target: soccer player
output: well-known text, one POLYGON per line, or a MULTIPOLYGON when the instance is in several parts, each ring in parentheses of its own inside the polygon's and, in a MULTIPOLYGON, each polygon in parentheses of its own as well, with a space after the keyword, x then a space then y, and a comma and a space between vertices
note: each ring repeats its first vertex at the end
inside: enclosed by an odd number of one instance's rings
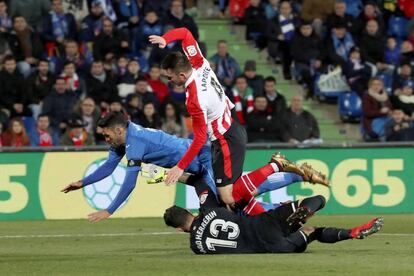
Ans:
MULTIPOLYGON (((114 200, 107 209, 89 215, 90 221, 97 221, 109 217, 124 202, 135 187, 138 174, 141 169, 141 162, 150 163, 167 168, 174 166, 178 159, 189 147, 191 140, 179 138, 157 130, 147 129, 128 121, 122 113, 112 112, 98 122, 106 141, 111 145, 108 158, 105 163, 90 175, 81 180, 68 185, 61 191, 66 193, 83 187, 99 181, 110 175, 124 156, 127 156, 127 170, 125 178, 120 190, 114 200)), ((238 203, 243 201, 248 205, 247 214, 252 215, 264 212, 265 208, 251 199, 252 195, 279 188, 298 181, 307 181, 326 185, 329 182, 310 167, 298 168, 302 175, 292 175, 288 174, 267 179, 277 171, 278 166, 282 166, 278 161, 282 160, 284 165, 292 167, 296 165, 288 161, 282 156, 273 156, 271 163, 264 166, 243 176, 239 182, 249 182, 235 190, 234 194, 238 203), (249 175, 261 180, 261 182, 251 182, 249 175), (259 187, 262 182, 263 186, 259 187)), ((208 189, 218 203, 211 165, 211 155, 209 146, 205 145, 185 171, 193 175, 187 179, 187 184, 197 187, 208 189)))
MULTIPOLYGON (((170 171, 165 181, 167 185, 174 184, 202 148, 208 136, 212 142, 211 148, 215 181, 221 200, 234 209, 235 203, 232 197, 232 185, 242 174, 245 155, 245 148, 247 141, 246 130, 231 116, 234 105, 227 97, 208 61, 204 58, 195 39, 189 30, 185 28, 177 28, 167 32, 162 36, 152 35, 148 38, 152 44, 157 44, 161 48, 165 48, 167 44, 177 40, 181 40, 184 53, 174 52, 165 57, 162 63, 162 68, 167 78, 176 85, 184 85, 186 89, 186 101, 187 109, 192 118, 194 133, 194 139, 191 145, 176 165, 170 171)), ((256 178, 251 180, 256 182, 256 178)))
POLYGON ((383 224, 383 218, 376 218, 361 226, 350 229, 341 229, 330 227, 301 227, 312 214, 324 207, 325 198, 321 195, 307 198, 302 201, 297 201, 284 204, 280 207, 256 216, 249 217, 236 215, 224 208, 218 206, 212 201, 205 201, 200 210, 200 214, 195 216, 185 209, 177 206, 170 207, 164 214, 164 219, 166 224, 179 230, 190 233, 190 246, 193 252, 197 254, 242 253, 297 253, 305 251, 308 244, 315 240, 324 243, 334 243, 349 239, 362 239, 379 231, 383 224))

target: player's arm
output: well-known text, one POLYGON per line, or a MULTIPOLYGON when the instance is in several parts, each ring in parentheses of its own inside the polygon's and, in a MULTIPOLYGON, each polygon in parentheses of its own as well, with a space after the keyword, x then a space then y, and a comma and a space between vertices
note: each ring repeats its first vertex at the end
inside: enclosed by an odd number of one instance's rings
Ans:
POLYGON ((97 222, 103 219, 107 218, 113 214, 119 207, 128 197, 134 189, 136 185, 138 174, 141 169, 141 162, 137 160, 129 160, 125 178, 121 187, 116 197, 108 207, 106 210, 104 210, 89 214, 88 217, 89 221, 93 222, 97 222))
POLYGON ((125 153, 123 150, 117 150, 111 148, 107 159, 104 164, 97 168, 94 172, 83 179, 72 183, 68 185, 63 189, 61 191, 65 193, 82 188, 86 186, 99 181, 105 178, 111 174, 116 168, 119 163, 123 157, 125 153))
POLYGON ((159 44, 160 47, 163 48, 170 43, 178 40, 182 41, 182 47, 193 68, 200 68, 204 61, 204 58, 200 50, 197 42, 191 33, 187 28, 177 28, 172 30, 171 30, 166 33, 161 37, 153 35, 149 38, 151 43, 155 44, 159 44))

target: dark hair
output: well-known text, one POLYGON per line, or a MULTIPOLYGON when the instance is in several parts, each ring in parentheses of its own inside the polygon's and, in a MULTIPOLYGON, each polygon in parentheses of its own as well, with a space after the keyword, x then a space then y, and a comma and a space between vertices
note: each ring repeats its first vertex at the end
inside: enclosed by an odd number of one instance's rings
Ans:
POLYGON ((17 17, 18 18, 22 18, 26 20, 27 21, 25 17, 21 14, 18 13, 16 14, 12 17, 12 22, 14 23, 17 17))
POLYGON ((164 216, 164 221, 167 226, 170 226, 175 228, 179 227, 184 226, 187 221, 188 217, 190 214, 187 210, 178 206, 175 205, 165 210, 164 216))
POLYGON ((42 117, 48 117, 50 120, 50 116, 46 113, 42 113, 38 115, 38 119, 42 117))
POLYGON ((161 67, 162 69, 167 70, 169 69, 174 71, 177 73, 190 71, 192 67, 189 61, 185 55, 179 52, 174 52, 167 55, 162 62, 161 67))
POLYGON ((135 83, 142 82, 147 82, 147 79, 145 77, 141 76, 139 76, 139 78, 138 76, 135 82, 135 83))
POLYGON ((120 126, 126 129, 128 122, 124 114, 120 112, 110 112, 110 113, 103 117, 99 119, 97 125, 102 128, 111 128, 116 126, 120 126))
POLYGON ((11 60, 16 61, 16 58, 12 55, 6 55, 3 60, 3 64, 4 64, 8 61, 13 61, 11 60))
POLYGON ((54 83, 56 84, 58 80, 63 80, 66 84, 66 80, 62 77, 60 76, 56 78, 54 83))
POLYGON ((274 82, 276 85, 276 80, 273 76, 269 76, 265 78, 264 81, 265 82, 274 82))
POLYGON ((221 39, 217 41, 217 45, 221 44, 222 43, 226 44, 229 43, 225 40, 223 39, 221 39))
POLYGON ((166 119, 166 108, 168 105, 172 105, 172 106, 175 111, 175 121, 176 123, 181 125, 181 110, 180 110, 175 102, 170 100, 168 100, 164 102, 161 108, 161 114, 162 118, 166 119))
POLYGON ((99 59, 94 59, 92 62, 92 64, 102 63, 103 65, 104 61, 99 59))
POLYGON ((64 68, 69 65, 72 64, 76 69, 76 65, 75 62, 67 60, 67 61, 64 62, 63 67, 64 68))
POLYGON ((49 60, 45 58, 41 58, 41 60, 40 58, 38 64, 41 64, 39 63, 44 62, 50 64, 50 61, 49 60))

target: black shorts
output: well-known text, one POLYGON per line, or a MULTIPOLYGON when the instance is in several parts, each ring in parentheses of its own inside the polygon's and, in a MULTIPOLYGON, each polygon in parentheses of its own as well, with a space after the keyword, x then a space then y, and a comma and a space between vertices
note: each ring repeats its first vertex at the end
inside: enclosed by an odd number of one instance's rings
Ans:
POLYGON ((247 137, 246 131, 244 127, 234 120, 229 130, 222 136, 212 142, 211 151, 212 149, 212 165, 214 173, 215 182, 217 187, 223 187, 227 185, 232 184, 242 175, 246 149, 247 137))

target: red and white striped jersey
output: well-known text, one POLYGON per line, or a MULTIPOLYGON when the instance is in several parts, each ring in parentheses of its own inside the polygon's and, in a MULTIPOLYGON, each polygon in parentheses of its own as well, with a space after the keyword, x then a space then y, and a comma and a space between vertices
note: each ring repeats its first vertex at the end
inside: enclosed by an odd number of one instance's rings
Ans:
POLYGON ((183 49, 192 66, 193 70, 191 75, 185 84, 186 92, 186 101, 187 109, 193 120, 194 140, 187 152, 177 165, 182 169, 185 169, 198 153, 206 140, 207 134, 211 141, 221 138, 224 133, 229 129, 232 123, 231 112, 235 105, 227 98, 224 90, 218 80, 208 61, 203 56, 196 41, 189 30, 185 28, 178 28, 167 32, 163 37, 167 43, 177 40, 181 40, 183 49))

